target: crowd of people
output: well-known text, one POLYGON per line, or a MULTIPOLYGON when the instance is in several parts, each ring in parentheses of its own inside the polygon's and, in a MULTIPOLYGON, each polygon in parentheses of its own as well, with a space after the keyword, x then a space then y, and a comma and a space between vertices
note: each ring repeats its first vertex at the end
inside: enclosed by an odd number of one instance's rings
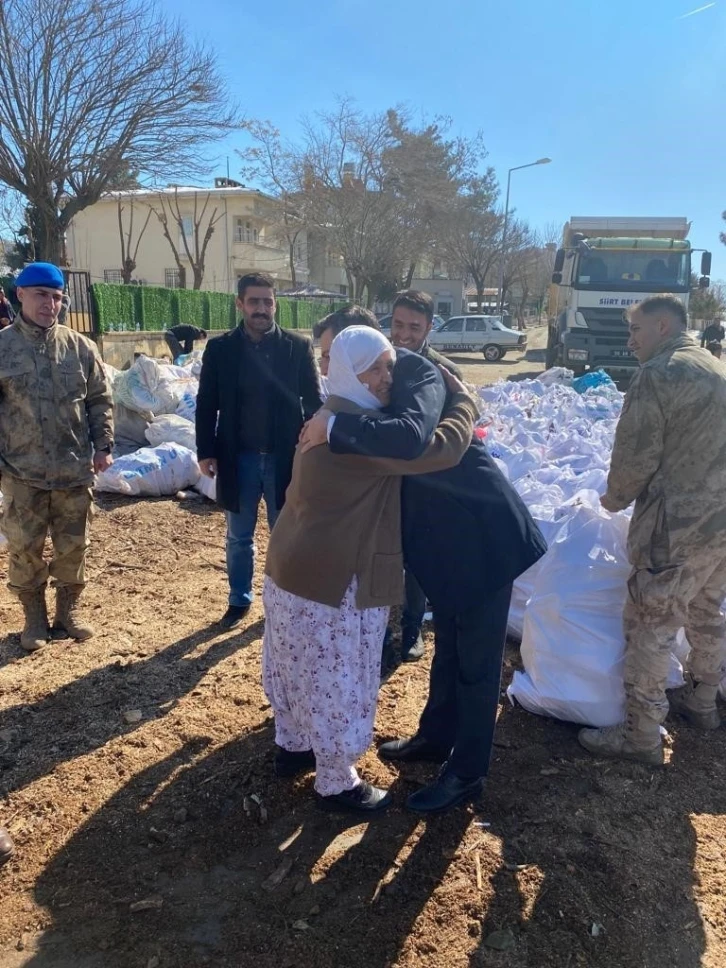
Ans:
MULTIPOLYGON (((474 432, 478 410, 455 365, 436 354, 426 341, 434 320, 431 297, 409 289, 394 300, 390 341, 381 333, 375 315, 357 305, 332 313, 316 325, 320 365, 308 338, 277 326, 274 281, 262 272, 240 278, 236 302, 241 319, 237 328, 205 342, 196 413, 198 461, 202 473, 216 479, 217 501, 225 511, 229 602, 219 627, 229 631, 242 625, 253 602, 254 540, 260 500, 264 497, 271 534, 264 569, 263 685, 275 715, 275 772, 283 778, 314 770, 316 799, 322 808, 372 814, 388 807, 391 794, 358 776, 356 761, 370 745, 382 672, 394 661, 389 609, 403 602, 400 660, 413 662, 423 654, 421 627, 427 600, 433 611, 434 645, 429 694, 414 735, 382 743, 378 755, 391 762, 430 761, 441 765, 434 780, 408 798, 408 808, 423 813, 440 812, 480 797, 488 771, 496 720, 512 583, 546 552, 545 542, 526 507, 474 432)), ((654 295, 629 310, 630 346, 641 365, 629 389, 619 424, 603 508, 614 513, 635 503, 628 546, 632 568, 624 617, 627 718, 615 727, 581 730, 580 743, 592 753, 659 765, 664 761, 660 726, 670 709, 706 731, 721 725, 716 699, 726 657, 722 603, 726 589, 726 368, 688 333, 685 307, 672 295, 654 295), (668 662, 675 635, 684 626, 691 648, 684 687, 665 694, 668 662)), ((101 360, 93 342, 59 323, 64 277, 56 266, 34 262, 16 280, 21 312, 0 334, 0 484, 4 496, 2 527, 8 543, 8 585, 24 606, 23 650, 39 650, 52 635, 84 640, 94 633, 79 615, 91 518, 93 477, 113 461, 112 403, 101 360), (56 590, 55 620, 49 622, 45 598, 49 578, 56 590), (48 533, 55 549, 49 564, 42 555, 48 533)), ((172 353, 205 332, 168 333, 172 353)), ((0 862, 13 850, 7 834, 0 830, 0 862)))

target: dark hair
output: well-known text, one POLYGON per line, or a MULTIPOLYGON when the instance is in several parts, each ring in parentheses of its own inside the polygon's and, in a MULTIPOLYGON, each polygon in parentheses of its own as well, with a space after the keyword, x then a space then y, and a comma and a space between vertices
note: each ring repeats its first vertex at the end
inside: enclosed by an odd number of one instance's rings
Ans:
POLYGON ((396 308, 401 307, 407 308, 425 315, 428 323, 432 323, 434 314, 434 305, 432 297, 426 292, 411 289, 404 291, 398 293, 393 303, 392 311, 395 312, 396 308))
POLYGON ((238 299, 243 300, 247 288, 254 286, 272 288, 274 293, 275 283, 271 275, 263 272, 251 272, 244 275, 238 279, 237 288, 238 299))
POLYGON ((722 355, 722 346, 720 342, 715 340, 708 342, 706 347, 712 355, 719 357, 722 355))
POLYGON ((659 294, 647 298, 629 308, 628 313, 629 318, 634 311, 638 311, 645 315, 650 316, 662 312, 667 312, 674 316, 683 327, 687 329, 688 321, 686 309, 682 301, 676 296, 672 294, 659 294))
POLYGON ((380 326, 374 314, 366 308, 356 305, 349 305, 326 316, 313 326, 313 337, 318 340, 326 330, 332 330, 335 336, 348 327, 353 325, 366 326, 380 330, 380 326))
POLYGON ((206 339, 208 335, 206 330, 202 329, 200 329, 201 336, 199 338, 206 339))

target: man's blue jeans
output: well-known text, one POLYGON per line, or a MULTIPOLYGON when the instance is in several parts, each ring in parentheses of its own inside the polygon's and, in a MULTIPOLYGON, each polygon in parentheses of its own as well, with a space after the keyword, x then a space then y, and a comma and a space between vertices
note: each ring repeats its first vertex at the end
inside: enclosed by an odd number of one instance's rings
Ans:
POLYGON ((226 554, 228 577, 230 587, 229 604, 242 607, 250 605, 253 599, 252 587, 255 559, 254 533, 256 526, 260 498, 264 496, 267 510, 268 525, 271 531, 279 512, 276 503, 274 455, 246 451, 240 454, 238 465, 239 495, 239 513, 226 512, 227 527, 226 554))

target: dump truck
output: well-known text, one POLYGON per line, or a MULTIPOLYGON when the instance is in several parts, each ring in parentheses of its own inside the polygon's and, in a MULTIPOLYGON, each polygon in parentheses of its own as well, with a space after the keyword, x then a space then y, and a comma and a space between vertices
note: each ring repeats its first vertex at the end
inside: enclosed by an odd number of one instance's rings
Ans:
MULTIPOLYGON (((572 217, 564 227, 562 247, 556 253, 550 293, 546 366, 565 366, 580 375, 589 370, 601 368, 625 383, 637 368, 638 362, 628 349, 628 326, 625 313, 631 306, 656 293, 674 293, 687 305, 692 283, 692 248, 688 238, 690 223, 683 217, 572 217)), ((712 254, 702 250, 699 286, 708 287, 712 254)))

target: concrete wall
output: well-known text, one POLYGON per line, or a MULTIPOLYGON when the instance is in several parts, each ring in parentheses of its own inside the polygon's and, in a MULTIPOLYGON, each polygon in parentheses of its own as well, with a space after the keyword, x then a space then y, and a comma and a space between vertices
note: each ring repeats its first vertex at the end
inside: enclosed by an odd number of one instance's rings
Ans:
MULTIPOLYGON (((105 362, 118 369, 122 369, 126 363, 133 363, 134 353, 142 353, 148 356, 158 358, 170 358, 170 353, 162 331, 149 331, 147 332, 116 332, 103 334, 98 341, 98 347, 105 362)), ((221 335, 224 331, 211 331, 208 336, 209 340, 221 335)), ((197 341, 194 348, 204 350, 205 341, 197 341)), ((311 337, 312 333, 308 331, 298 330, 297 332, 311 337)))

